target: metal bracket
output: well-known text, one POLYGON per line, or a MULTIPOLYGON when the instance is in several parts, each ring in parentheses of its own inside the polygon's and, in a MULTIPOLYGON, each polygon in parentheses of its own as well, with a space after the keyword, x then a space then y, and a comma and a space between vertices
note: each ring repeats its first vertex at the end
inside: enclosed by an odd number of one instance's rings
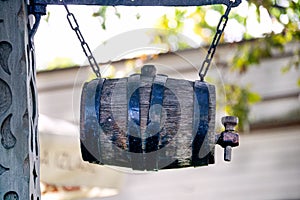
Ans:
POLYGON ((28 13, 29 15, 33 15, 35 19, 34 23, 32 27, 29 32, 29 45, 32 50, 34 47, 34 37, 40 23, 41 17, 42 15, 46 15, 46 4, 30 3, 32 4, 28 5, 28 13))

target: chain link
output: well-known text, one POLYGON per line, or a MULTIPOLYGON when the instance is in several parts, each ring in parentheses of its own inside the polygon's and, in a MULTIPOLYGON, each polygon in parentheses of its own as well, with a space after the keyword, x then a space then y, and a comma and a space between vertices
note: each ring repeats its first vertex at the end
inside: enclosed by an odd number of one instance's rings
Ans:
POLYGON ((62 0, 59 1, 64 5, 64 6, 67 12, 67 19, 72 29, 76 34, 79 40, 83 51, 89 62, 90 66, 97 77, 101 78, 101 76, 100 69, 96 60, 93 55, 89 46, 86 42, 79 28, 78 22, 77 21, 73 13, 70 12, 68 8, 66 3, 62 0))
MULTIPOLYGON (((218 45, 220 40, 228 21, 228 16, 235 1, 231 0, 229 5, 227 7, 226 12, 222 16, 218 24, 216 33, 210 46, 208 52, 204 61, 203 62, 201 67, 199 71, 199 76, 201 81, 204 81, 204 79, 208 71, 215 53, 217 46, 218 45)), ((60 0, 60 1, 64 6, 67 12, 67 19, 70 25, 70 26, 75 32, 79 40, 82 47, 83 51, 87 58, 91 68, 96 75, 97 77, 101 77, 100 69, 99 68, 98 64, 91 51, 89 46, 86 42, 79 28, 78 22, 77 21, 73 13, 70 12, 64 0, 60 0)))
POLYGON ((204 61, 203 62, 201 67, 199 71, 199 76, 201 81, 204 81, 204 78, 206 75, 210 66, 216 50, 217 46, 218 45, 220 40, 228 21, 228 16, 232 7, 234 3, 234 1, 230 1, 230 3, 227 7, 226 12, 222 16, 218 24, 216 33, 210 46, 208 52, 204 61))

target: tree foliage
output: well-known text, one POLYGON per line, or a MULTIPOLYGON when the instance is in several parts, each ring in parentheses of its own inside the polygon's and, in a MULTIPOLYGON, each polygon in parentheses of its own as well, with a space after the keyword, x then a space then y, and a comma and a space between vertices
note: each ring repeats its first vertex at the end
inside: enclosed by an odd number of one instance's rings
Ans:
POLYGON ((61 57, 57 57, 54 59, 49 63, 48 64, 46 70, 49 70, 58 69, 72 67, 76 66, 76 62, 75 64, 71 58, 61 57))
MULTIPOLYGON (((258 64, 262 58, 271 57, 274 50, 283 51, 286 44, 292 41, 300 41, 300 2, 297 0, 286 1, 288 0, 273 1, 275 0, 257 1, 250 0, 248 1, 243 1, 243 7, 242 11, 238 10, 241 8, 233 8, 225 35, 221 40, 221 42, 234 42, 244 40, 256 39, 248 45, 241 45, 239 48, 238 54, 233 58, 231 66, 241 73, 245 73, 251 64, 258 64), (264 27, 269 27, 268 29, 260 30, 264 27)), ((174 32, 181 33, 185 23, 188 20, 194 20, 194 31, 202 40, 202 44, 207 45, 209 44, 216 29, 218 19, 225 11, 225 6, 217 5, 214 6, 198 7, 192 12, 187 12, 181 8, 177 8, 174 12, 174 16, 169 16, 168 19, 165 15, 160 18, 159 28, 168 29, 174 32), (175 20, 179 24, 175 27, 169 25, 177 23, 169 23, 175 20)), ((289 64, 294 67, 299 67, 300 51, 300 46, 294 53, 296 58, 289 64)))

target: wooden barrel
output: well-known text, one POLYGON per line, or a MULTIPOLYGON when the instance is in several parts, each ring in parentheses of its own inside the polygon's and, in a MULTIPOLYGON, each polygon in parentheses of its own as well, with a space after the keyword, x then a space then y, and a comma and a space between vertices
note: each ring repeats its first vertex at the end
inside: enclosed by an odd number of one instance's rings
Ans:
POLYGON ((193 82, 184 80, 169 78, 164 75, 157 74, 154 65, 147 65, 142 68, 141 74, 135 74, 127 78, 115 79, 104 79, 98 78, 84 84, 82 92, 80 128, 81 149, 83 160, 93 163, 131 168, 135 170, 153 170, 188 167, 193 166, 202 166, 214 163, 215 129, 215 87, 205 82, 197 81, 193 82))

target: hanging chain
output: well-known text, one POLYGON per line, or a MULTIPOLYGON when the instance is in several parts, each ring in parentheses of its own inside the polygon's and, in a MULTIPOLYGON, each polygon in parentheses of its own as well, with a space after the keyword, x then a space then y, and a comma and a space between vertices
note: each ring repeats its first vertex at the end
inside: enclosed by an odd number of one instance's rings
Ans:
MULTIPOLYGON (((204 81, 204 77, 205 77, 211 64, 215 52, 220 40, 228 21, 228 16, 235 1, 234 0, 230 0, 230 4, 228 5, 225 13, 221 18, 218 24, 216 33, 210 46, 208 52, 204 61, 203 62, 201 67, 199 71, 199 76, 201 81, 204 81)), ((83 51, 87 58, 89 62, 90 66, 97 77, 101 77, 100 69, 97 62, 92 53, 89 46, 86 42, 79 28, 78 22, 77 21, 73 13, 70 12, 64 0, 60 0, 63 4, 67 12, 67 19, 70 25, 70 26, 75 32, 81 44, 83 51)))
POLYGON ((210 66, 215 52, 220 40, 228 21, 228 16, 234 3, 234 1, 232 0, 230 0, 230 4, 228 5, 225 13, 221 18, 218 24, 216 33, 210 46, 208 52, 204 61, 203 62, 201 67, 199 71, 199 76, 201 81, 204 81, 204 77, 205 77, 210 66))
POLYGON ((70 25, 70 26, 75 32, 79 40, 84 53, 86 56, 90 65, 90 66, 97 77, 101 78, 100 68, 99 68, 98 64, 91 51, 89 46, 86 42, 79 28, 78 22, 77 21, 73 13, 70 12, 68 8, 66 2, 65 4, 64 0, 60 0, 61 4, 62 2, 67 12, 67 19, 70 25))

